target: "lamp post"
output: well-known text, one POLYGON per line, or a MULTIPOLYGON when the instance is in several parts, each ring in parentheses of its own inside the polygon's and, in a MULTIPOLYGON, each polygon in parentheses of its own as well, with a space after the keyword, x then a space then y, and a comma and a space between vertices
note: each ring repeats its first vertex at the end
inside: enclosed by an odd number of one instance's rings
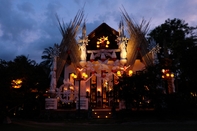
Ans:
POLYGON ((167 84, 166 82, 165 87, 168 93, 170 94, 174 92, 173 90, 174 86, 173 88, 173 82, 174 74, 168 69, 162 69, 162 79, 166 80, 167 84))
POLYGON ((78 95, 78 116, 80 119, 80 90, 81 86, 80 88, 81 83, 81 79, 78 79, 79 84, 78 95))
POLYGON ((83 72, 83 73, 79 70, 78 74, 76 76, 73 72, 72 76, 75 80, 79 82, 78 91, 78 116, 80 119, 80 112, 81 108, 80 103, 81 105, 80 100, 81 86, 81 81, 86 79, 88 76, 87 74, 83 72))
MULTIPOLYGON (((128 107, 129 103, 128 105, 129 101, 129 99, 126 99, 131 96, 128 96, 128 94, 129 90, 127 90, 131 88, 129 88, 130 86, 130 81, 133 74, 133 71, 132 70, 126 71, 127 70, 129 66, 128 67, 124 66, 123 68, 119 68, 123 70, 120 71, 120 70, 116 72, 116 76, 117 74, 119 81, 118 79, 119 83, 119 88, 121 88, 122 92, 121 94, 125 97, 123 97, 124 101, 124 104, 126 108, 127 110, 129 106, 128 107)), ((123 103, 123 101, 120 101, 120 103, 123 103)), ((121 106, 120 108, 122 109, 123 107, 121 106)))

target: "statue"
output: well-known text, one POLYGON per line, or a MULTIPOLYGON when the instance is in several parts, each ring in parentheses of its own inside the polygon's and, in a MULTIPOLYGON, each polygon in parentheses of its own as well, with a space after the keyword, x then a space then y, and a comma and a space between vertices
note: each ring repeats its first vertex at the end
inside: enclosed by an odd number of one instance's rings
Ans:
POLYGON ((78 44, 79 46, 79 50, 81 50, 80 60, 82 61, 86 61, 86 44, 84 43, 78 44))
POLYGON ((79 46, 79 50, 81 50, 80 60, 85 62, 86 60, 86 55, 87 57, 86 52, 86 45, 88 45, 88 40, 89 42, 88 37, 87 35, 86 37, 86 30, 85 21, 82 29, 82 35, 79 40, 78 44, 79 46))
POLYGON ((54 92, 56 87, 56 70, 52 70, 51 73, 51 77, 50 90, 52 92, 54 92))
POLYGON ((125 41, 121 41, 119 45, 120 53, 120 58, 122 59, 126 59, 127 58, 127 54, 126 43, 125 41))
POLYGON ((123 21, 120 21, 119 28, 119 35, 116 41, 117 41, 118 45, 119 45, 120 53, 120 58, 122 59, 126 59, 127 57, 127 45, 126 47, 128 39, 125 37, 124 32, 124 26, 123 21))
POLYGON ((51 77, 50 90, 50 92, 55 92, 56 86, 56 80, 57 82, 56 77, 57 63, 57 57, 58 57, 60 53, 59 49, 59 45, 58 44, 54 44, 54 46, 51 50, 50 52, 50 56, 53 60, 53 62, 51 68, 51 74, 50 72, 51 77))

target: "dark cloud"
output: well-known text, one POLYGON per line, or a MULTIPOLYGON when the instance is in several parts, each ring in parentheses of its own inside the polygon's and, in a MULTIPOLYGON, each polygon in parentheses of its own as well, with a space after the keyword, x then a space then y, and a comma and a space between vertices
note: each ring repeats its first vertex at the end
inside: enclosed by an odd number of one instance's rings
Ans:
POLYGON ((168 18, 180 18, 184 20, 191 25, 196 26, 197 24, 197 15, 194 13, 197 12, 197 2, 193 0, 165 0, 161 1, 155 0, 137 0, 92 0, 31 0, 33 1, 25 0, 1 0, 0 7, 0 59, 8 60, 12 60, 18 55, 25 55, 34 60, 38 62, 42 61, 41 58, 44 48, 51 46, 55 43, 60 43, 62 38, 57 21, 55 15, 57 14, 60 20, 66 23, 70 22, 75 16, 78 10, 84 7, 86 21, 87 33, 88 34, 101 24, 105 22, 113 28, 117 30, 119 22, 121 18, 121 9, 125 8, 129 15, 138 23, 140 22, 142 18, 148 21, 151 19, 150 23, 152 28, 156 27, 162 23, 168 18))
POLYGON ((34 14, 35 12, 33 8, 33 5, 29 2, 25 2, 21 4, 19 4, 17 5, 18 9, 19 10, 23 12, 29 14, 27 13, 31 13, 34 14))

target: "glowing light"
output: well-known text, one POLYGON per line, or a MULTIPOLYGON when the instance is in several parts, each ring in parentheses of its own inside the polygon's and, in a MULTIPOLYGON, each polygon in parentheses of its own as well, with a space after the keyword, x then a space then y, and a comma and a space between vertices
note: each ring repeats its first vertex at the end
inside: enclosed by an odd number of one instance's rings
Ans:
POLYGON ((67 91, 67 87, 64 87, 64 91, 67 91))
POLYGON ((88 76, 84 71, 82 74, 82 77, 86 79, 87 77, 88 79, 88 76))
POLYGON ((87 74, 83 72, 82 75, 83 77, 87 74))
POLYGON ((120 76, 121 76, 121 72, 119 71, 117 71, 117 75, 120 76))
POLYGON ((76 75, 73 73, 70 75, 73 77, 76 75))
POLYGON ((20 88, 22 85, 22 80, 20 79, 15 79, 17 80, 12 80, 12 82, 11 83, 13 88, 20 88))
POLYGON ((73 78, 77 78, 77 75, 74 75, 73 78))
POLYGON ((172 79, 174 76, 173 72, 171 75, 172 79))
POLYGON ((133 72, 132 70, 129 70, 129 76, 132 76, 133 72))
POLYGON ((74 88, 71 84, 71 86, 69 86, 70 90, 74 90, 74 88))
POLYGON ((165 69, 162 69, 162 73, 165 73, 165 69))
POLYGON ((171 75, 168 73, 165 75, 168 77, 171 75))
POLYGON ((110 46, 108 46, 110 43, 108 39, 108 35, 107 37, 103 36, 104 37, 99 38, 97 42, 96 42, 97 44, 97 48, 104 47, 108 48, 110 46))

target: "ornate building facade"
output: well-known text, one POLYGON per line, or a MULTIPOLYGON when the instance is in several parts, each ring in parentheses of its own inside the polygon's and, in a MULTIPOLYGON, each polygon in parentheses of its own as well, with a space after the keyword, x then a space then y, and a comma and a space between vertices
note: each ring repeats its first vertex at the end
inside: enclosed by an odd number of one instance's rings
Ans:
MULTIPOLYGON (((134 50, 127 45, 132 44, 132 40, 128 38, 124 35, 124 25, 120 21, 119 31, 115 30, 105 23, 103 23, 94 30, 88 35, 86 35, 86 27, 84 23, 82 31, 82 35, 77 42, 77 50, 73 48, 67 51, 68 56, 64 65, 63 72, 64 70, 64 83, 61 87, 56 89, 57 91, 57 96, 59 101, 63 101, 65 103, 69 103, 76 102, 80 99, 80 107, 76 106, 77 108, 84 109, 88 109, 88 107, 95 108, 110 108, 114 105, 113 87, 118 84, 118 80, 121 74, 126 73, 129 75, 131 75, 137 71, 143 70, 148 63, 145 63, 141 54, 140 47, 134 50), (132 64, 129 63, 128 55, 132 54, 130 52, 135 53, 135 57, 132 64), (79 55, 79 64, 76 63, 72 58, 77 56, 75 56, 78 51, 79 55)), ((124 107, 121 106, 121 100, 116 100, 120 105, 119 109, 124 107)))
MULTIPOLYGON (((121 109, 124 108, 124 102, 118 99, 114 100, 114 87, 117 85, 122 74, 126 74, 130 77, 138 71, 144 70, 147 66, 156 64, 158 62, 156 53, 158 53, 160 49, 154 41, 148 42, 145 37, 148 25, 143 20, 140 26, 135 24, 129 17, 126 12, 123 12, 123 16, 126 21, 120 21, 118 31, 115 30, 105 23, 103 23, 95 29, 88 35, 86 33, 86 26, 85 22, 83 23, 80 37, 76 40, 76 35, 81 24, 83 11, 79 12, 71 23, 66 27, 58 21, 60 26, 60 30, 62 34, 63 38, 61 43, 59 47, 54 47, 53 68, 51 69, 53 76, 51 79, 51 86, 49 92, 52 94, 50 99, 46 100, 46 103, 50 103, 51 100, 55 103, 64 103, 69 104, 74 103, 77 109, 88 109, 89 107, 102 109, 111 108, 115 104, 117 108, 121 109), (59 77, 63 78, 61 87, 56 87, 56 82, 61 78, 59 77), (126 37, 125 32, 125 27, 123 23, 126 23, 126 29, 128 32, 128 37, 126 37)), ((54 109, 58 109, 58 104, 52 104, 55 105, 54 109)))

